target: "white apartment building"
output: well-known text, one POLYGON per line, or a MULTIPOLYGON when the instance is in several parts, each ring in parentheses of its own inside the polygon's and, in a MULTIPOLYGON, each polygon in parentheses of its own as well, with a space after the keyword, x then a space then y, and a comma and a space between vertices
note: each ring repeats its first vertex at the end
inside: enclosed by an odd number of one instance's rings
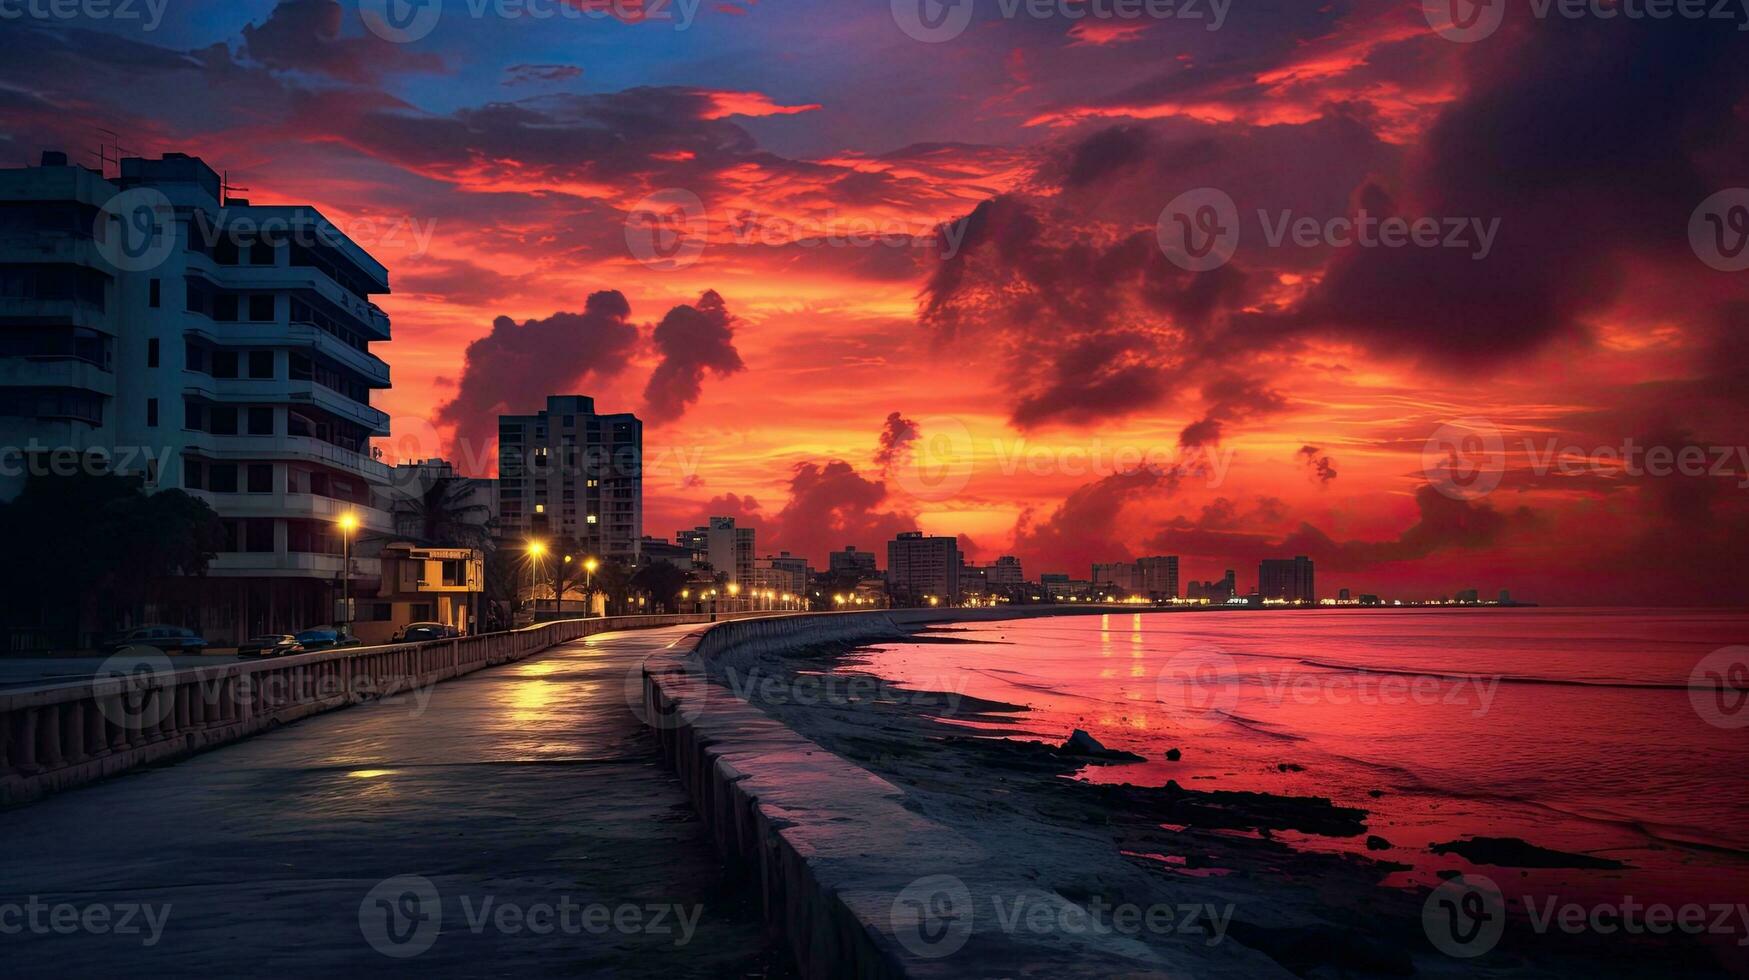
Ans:
MULTIPOLYGON (((390 291, 386 269, 310 206, 258 206, 224 197, 219 175, 198 158, 124 159, 113 179, 50 153, 39 167, 0 171, 0 444, 30 460, 74 451, 98 466, 143 477, 148 489, 180 488, 212 505, 224 521, 227 542, 204 578, 174 582, 168 601, 148 616, 199 629, 215 647, 263 632, 286 632, 335 620, 343 579, 356 596, 376 591, 381 566, 366 554, 394 529, 378 503, 390 473, 371 453, 370 438, 388 435, 388 416, 370 405, 372 391, 390 388, 389 368, 369 347, 390 338, 389 320, 370 298, 390 291), (343 563, 342 517, 353 523, 351 567, 343 563)), ((13 466, 0 479, 0 497, 15 496, 26 478, 13 466)))
POLYGON ((733 517, 711 517, 707 525, 677 532, 677 542, 693 551, 695 564, 708 563, 713 571, 723 573, 729 583, 750 589, 758 587, 759 581, 755 572, 756 528, 738 527, 733 517))

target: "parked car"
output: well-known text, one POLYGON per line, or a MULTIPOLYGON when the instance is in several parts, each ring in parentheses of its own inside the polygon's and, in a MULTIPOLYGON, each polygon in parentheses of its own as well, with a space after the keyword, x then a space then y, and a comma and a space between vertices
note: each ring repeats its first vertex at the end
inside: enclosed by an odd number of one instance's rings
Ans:
POLYGON ((398 630, 392 638, 392 642, 420 642, 453 638, 460 635, 460 631, 455 627, 440 623, 412 623, 398 630))
POLYGON ((242 658, 265 658, 285 656, 306 651, 304 647, 293 634, 267 634, 251 638, 238 646, 238 656, 242 658))
POLYGON ((305 652, 333 649, 359 647, 363 645, 362 641, 335 627, 323 626, 303 631, 296 635, 295 639, 305 652))
POLYGON ((105 645, 105 650, 112 653, 131 646, 152 647, 166 653, 202 654, 208 644, 202 636, 190 629, 164 625, 150 625, 137 628, 112 637, 105 645))

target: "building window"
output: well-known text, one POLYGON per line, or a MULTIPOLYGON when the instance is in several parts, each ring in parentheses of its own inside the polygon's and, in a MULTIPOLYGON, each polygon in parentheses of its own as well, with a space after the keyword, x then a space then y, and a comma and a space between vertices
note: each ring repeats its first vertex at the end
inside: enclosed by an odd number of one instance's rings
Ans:
POLYGON ((148 338, 147 359, 147 366, 150 368, 156 368, 160 366, 160 341, 156 338, 148 338))
POLYGON ((244 522, 244 535, 243 550, 253 553, 272 553, 276 550, 274 521, 269 519, 251 519, 244 522))
POLYGON ((238 435, 238 411, 235 406, 223 405, 212 405, 207 412, 207 426, 205 431, 218 435, 238 435))
POLYGON ((413 603, 411 606, 411 617, 414 622, 427 622, 431 621, 432 615, 432 605, 429 603, 413 603))
POLYGON ((248 356, 248 362, 249 378, 254 379, 271 379, 275 377, 275 356, 273 351, 251 351, 248 356))
POLYGON ((149 427, 157 427, 159 423, 159 401, 155 398, 149 398, 146 403, 146 425, 149 427))
POLYGON ((161 279, 154 278, 149 281, 149 297, 148 304, 150 308, 160 308, 161 302, 161 279))
POLYGON ((234 379, 238 377, 239 365, 238 353, 234 351, 216 350, 211 353, 210 364, 210 373, 213 378, 234 379))
POLYGON ((205 466, 201 461, 190 459, 184 459, 184 487, 190 489, 204 489, 205 466))
POLYGON ((219 493, 236 493, 238 489, 238 468, 236 464, 214 463, 207 470, 207 488, 210 492, 219 493))
POLYGON ((274 410, 270 407, 250 407, 248 411, 248 435, 270 436, 275 434, 275 427, 274 410))
POLYGON ((276 264, 275 247, 273 241, 261 240, 252 244, 250 251, 250 264, 260 266, 272 266, 276 264))
POLYGON ((275 303, 273 294, 253 294, 249 297, 248 308, 249 315, 248 319, 253 322, 269 322, 275 320, 275 303))
POLYGON ((274 488, 273 473, 273 468, 271 464, 250 464, 247 469, 248 473, 248 492, 256 494, 267 493, 272 493, 274 488))

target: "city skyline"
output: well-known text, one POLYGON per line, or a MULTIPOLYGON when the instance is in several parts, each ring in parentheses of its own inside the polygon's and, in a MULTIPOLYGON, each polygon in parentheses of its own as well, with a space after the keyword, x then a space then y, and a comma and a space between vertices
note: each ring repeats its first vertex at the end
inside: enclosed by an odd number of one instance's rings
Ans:
MULTIPOLYGON (((1571 84, 1607 93, 1586 123, 1609 133, 1657 115, 1609 67, 1625 38, 1586 24, 1558 36, 1505 29, 1486 46, 1455 44, 1427 25, 1417 4, 1379 4, 1185 30, 1186 24, 982 20, 945 45, 910 38, 886 6, 704 9, 687 26, 590 18, 446 17, 414 44, 382 39, 346 3, 263 1, 194 7, 161 25, 24 19, 6 80, 32 94, 11 110, 0 154, 13 167, 60 148, 84 164, 129 151, 198 153, 258 203, 310 202, 392 267, 395 385, 379 398, 394 433, 379 443, 393 462, 444 456, 470 475, 493 476, 496 416, 538 411, 545 394, 584 392, 647 423, 646 527, 689 527, 718 514, 759 521, 772 549, 819 555, 849 540, 886 541, 901 528, 956 535, 975 561, 1014 553, 1038 569, 1179 553, 1190 581, 1281 554, 1308 554, 1360 590, 1436 595, 1463 581, 1503 581, 1548 603, 1729 603, 1730 547, 1749 519, 1735 433, 1747 430, 1728 329, 1737 280, 1695 256, 1686 233, 1712 195, 1742 183, 1721 155, 1674 155, 1657 183, 1580 162, 1531 134, 1553 129, 1555 94, 1493 69, 1535 54, 1572 58, 1571 84), (1483 170, 1465 183, 1443 161, 1471 157, 1479 117, 1508 90, 1519 107, 1522 167, 1573 177, 1573 195, 1644 199, 1632 225, 1589 235, 1623 247, 1555 266, 1549 283, 1521 283, 1510 272, 1574 250, 1563 215, 1587 209, 1510 193, 1515 174, 1483 170), (1470 219, 1493 234, 1489 256, 1295 243, 1300 217, 1323 223, 1366 210, 1470 219), (1234 199, 1245 240, 1229 265, 1188 274, 1154 249, 1158 220, 1175 195, 1210 186, 1234 199), (1000 275, 990 259, 1010 241, 1037 259, 999 273, 1052 313, 1052 327, 989 300, 1000 275), (825 74, 764 56, 712 61, 725 44, 753 55, 816 50, 824 33, 858 37, 825 74), (1489 493, 1440 493, 1442 448, 1481 468, 1489 493), (994 105, 945 96, 977 72, 1009 80, 994 105), (1052 271, 1074 254, 1126 272, 1095 283, 1052 271), (1276 180, 1246 161, 1285 155, 1324 163, 1276 180), (1397 266, 1428 282, 1428 293, 1384 301, 1397 266), (1159 168, 1200 145, 1210 154, 1172 173, 1159 168), (706 214, 691 235, 690 194, 706 214)), ((1641 56, 1658 78, 1712 70, 1727 56, 1713 36, 1670 24, 1641 56)))

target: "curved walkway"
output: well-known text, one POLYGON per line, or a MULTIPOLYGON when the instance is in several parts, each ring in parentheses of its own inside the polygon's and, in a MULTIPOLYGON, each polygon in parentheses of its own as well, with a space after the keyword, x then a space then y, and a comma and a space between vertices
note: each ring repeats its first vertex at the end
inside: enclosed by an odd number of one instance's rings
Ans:
POLYGON ((644 657, 701 628, 693 626, 596 636, 409 695, 327 714, 159 769, 134 773, 0 814, 0 954, 11 976, 121 973, 156 975, 397 972, 476 976, 533 972, 625 976, 733 976, 782 971, 764 941, 758 911, 730 884, 677 779, 658 766, 654 739, 634 715, 644 657))

